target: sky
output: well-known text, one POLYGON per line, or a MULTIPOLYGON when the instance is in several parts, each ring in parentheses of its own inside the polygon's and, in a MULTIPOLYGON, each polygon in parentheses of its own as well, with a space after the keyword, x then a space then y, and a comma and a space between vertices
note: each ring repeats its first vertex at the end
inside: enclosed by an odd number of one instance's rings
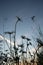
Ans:
MULTIPOLYGON (((17 25, 16 32, 16 38, 17 44, 21 42, 21 35, 23 35, 27 36, 27 37, 32 39, 32 35, 33 37, 37 37, 38 36, 38 32, 39 28, 38 30, 39 26, 40 26, 42 33, 43 31, 43 0, 0 0, 0 34, 4 34, 2 33, 8 31, 14 31, 15 29, 15 24, 17 20, 16 16, 19 16, 22 20, 24 22, 20 22, 20 20, 17 25), (32 16, 35 16, 35 20, 34 23, 31 19, 32 16), (3 30, 3 24, 4 25, 4 32, 3 30)), ((10 36, 6 35, 6 38, 9 39, 9 37, 10 36)), ((32 40, 32 42, 33 42, 33 41, 32 40)))

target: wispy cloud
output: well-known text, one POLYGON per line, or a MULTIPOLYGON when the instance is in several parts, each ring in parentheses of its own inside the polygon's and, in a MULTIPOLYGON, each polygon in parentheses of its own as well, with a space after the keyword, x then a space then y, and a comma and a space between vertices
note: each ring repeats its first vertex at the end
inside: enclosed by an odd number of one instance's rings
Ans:
MULTIPOLYGON (((0 40, 4 40, 7 41, 8 44, 10 44, 10 40, 1 35, 0 36, 0 40)), ((14 45, 13 41, 12 43, 11 41, 12 47, 14 45)))
MULTIPOLYGON (((10 44, 10 40, 1 35, 0 36, 0 40, 1 40, 5 41, 3 40, 7 41, 8 44, 10 44)), ((21 43, 21 39, 17 39, 16 43, 17 45, 21 43)), ((11 45, 14 46, 14 42, 11 41, 11 45)))
MULTIPOLYGON (((7 41, 8 44, 10 44, 10 40, 1 35, 0 36, 0 40, 4 40, 7 41)), ((16 44, 16 45, 21 44, 21 39, 17 39, 16 44)), ((35 48, 34 50, 33 46, 30 50, 31 53, 35 52, 35 48)), ((14 46, 14 44, 11 40, 11 45, 14 46)))

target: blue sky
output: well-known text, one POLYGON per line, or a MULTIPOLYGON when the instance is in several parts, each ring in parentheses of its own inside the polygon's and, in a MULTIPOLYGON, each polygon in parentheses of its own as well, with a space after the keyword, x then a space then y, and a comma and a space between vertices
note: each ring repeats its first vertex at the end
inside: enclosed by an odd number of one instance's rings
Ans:
MULTIPOLYGON (((20 22, 17 24, 16 35, 17 40, 19 40, 21 37, 21 35, 24 35, 30 38, 32 38, 32 36, 36 37, 38 33, 37 28, 38 30, 38 23, 40 26, 43 33, 43 0, 0 0, 0 33, 3 33, 3 23, 4 25, 4 32, 9 31, 14 31, 15 24, 17 20, 16 16, 18 16, 22 18, 23 22, 24 23, 20 22), (33 23, 30 17, 33 17, 31 16, 35 16, 35 22, 33 23), (4 19, 7 18, 7 20, 4 19)), ((7 38, 9 37, 7 36, 6 36, 7 38)))

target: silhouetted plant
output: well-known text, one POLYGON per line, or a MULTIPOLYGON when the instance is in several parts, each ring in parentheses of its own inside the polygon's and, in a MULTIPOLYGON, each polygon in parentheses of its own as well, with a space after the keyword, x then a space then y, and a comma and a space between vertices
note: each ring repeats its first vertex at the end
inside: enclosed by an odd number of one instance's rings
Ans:
POLYGON ((38 65, 43 65, 43 56, 42 52, 39 54, 37 54, 38 58, 38 65))
MULTIPOLYGON (((42 51, 39 55, 37 52, 38 60, 38 65, 43 65, 43 53, 42 51)), ((39 48, 43 46, 43 41, 37 38, 38 46, 39 48)))
POLYGON ((34 20, 35 16, 32 16, 31 18, 34 23, 34 20))
POLYGON ((43 43, 41 39, 37 38, 38 45, 41 47, 42 45, 43 47, 43 43))

